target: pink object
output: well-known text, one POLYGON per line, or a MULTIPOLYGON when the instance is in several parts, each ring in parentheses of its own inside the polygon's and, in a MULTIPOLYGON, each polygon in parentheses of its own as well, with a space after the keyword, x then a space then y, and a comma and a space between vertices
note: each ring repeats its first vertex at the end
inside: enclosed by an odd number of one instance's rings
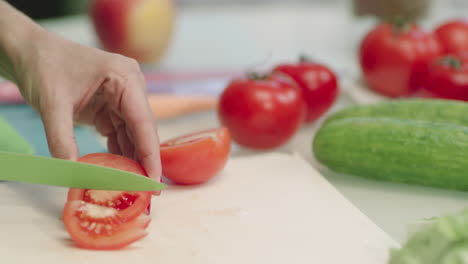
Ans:
POLYGON ((2 81, 4 82, 0 82, 0 103, 12 103, 10 104, 19 103, 24 103, 23 97, 22 96, 19 90, 15 84, 11 82, 7 81, 2 81))
MULTIPOLYGON (((232 71, 212 71, 186 72, 180 71, 182 72, 148 72, 144 73, 147 85, 148 93, 181 94, 179 95, 218 95, 232 78, 241 74, 240 72, 232 71)), ((0 103, 17 104, 24 103, 23 97, 14 83, 0 80, 0 103)))

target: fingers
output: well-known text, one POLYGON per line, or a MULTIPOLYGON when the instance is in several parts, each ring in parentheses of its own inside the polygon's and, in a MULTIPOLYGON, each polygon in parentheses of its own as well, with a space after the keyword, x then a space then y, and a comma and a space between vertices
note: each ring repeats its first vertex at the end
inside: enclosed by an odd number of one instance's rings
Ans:
POLYGON ((126 157, 134 159, 135 157, 135 151, 130 137, 128 134, 125 123, 121 118, 105 105, 101 109, 96 112, 94 122, 95 127, 98 132, 102 135, 108 138, 108 149, 111 153, 125 156, 126 157))
POLYGON ((148 104, 144 90, 144 84, 139 73, 130 74, 124 79, 114 75, 113 79, 103 84, 104 88, 104 96, 115 114, 111 114, 111 119, 116 132, 117 141, 121 152, 125 155, 136 159, 145 169, 149 176, 157 180, 161 179, 161 167, 159 153, 159 142, 154 120, 150 110, 148 104))
POLYGON ((94 118, 94 122, 93 122, 96 129, 102 136, 107 136, 113 133, 115 133, 115 129, 110 117, 110 112, 107 106, 108 105, 103 105, 103 107, 95 113, 94 118))
POLYGON ((71 104, 60 103, 58 104, 49 104, 40 111, 48 143, 49 150, 52 156, 56 158, 71 160, 76 160, 78 157, 78 151, 74 136, 73 117, 71 106, 71 104))
POLYGON ((129 79, 122 101, 121 108, 123 118, 126 120, 128 132, 132 137, 136 150, 137 158, 143 165, 151 177, 157 180, 161 180, 161 167, 159 147, 159 140, 156 128, 156 124, 148 103, 144 87, 145 87, 144 80, 141 75, 137 75, 138 78, 129 79))
POLYGON ((107 136, 107 144, 109 152, 113 154, 119 155, 123 155, 120 149, 117 138, 117 134, 116 133, 112 133, 107 136))
POLYGON ((120 148, 121 153, 126 157, 133 159, 134 159, 135 153, 134 145, 131 142, 127 133, 126 127, 122 120, 120 123, 115 123, 114 126, 116 131, 117 137, 117 141, 120 148))

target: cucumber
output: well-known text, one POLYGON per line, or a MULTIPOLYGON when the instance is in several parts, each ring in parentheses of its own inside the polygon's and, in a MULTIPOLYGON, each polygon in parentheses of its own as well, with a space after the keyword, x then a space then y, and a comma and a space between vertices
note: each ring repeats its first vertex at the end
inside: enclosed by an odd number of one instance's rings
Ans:
POLYGON ((352 106, 343 110, 336 112, 325 121, 326 123, 341 119, 353 117, 385 117, 402 119, 419 120, 454 124, 468 126, 468 103, 460 101, 431 99, 401 99, 377 104, 352 106))
POLYGON ((334 171, 377 180, 412 184, 464 191, 468 191, 468 121, 464 115, 468 115, 468 107, 466 103, 430 100, 404 100, 363 107, 352 107, 338 113, 325 122, 314 137, 312 146, 314 155, 319 162, 334 171))

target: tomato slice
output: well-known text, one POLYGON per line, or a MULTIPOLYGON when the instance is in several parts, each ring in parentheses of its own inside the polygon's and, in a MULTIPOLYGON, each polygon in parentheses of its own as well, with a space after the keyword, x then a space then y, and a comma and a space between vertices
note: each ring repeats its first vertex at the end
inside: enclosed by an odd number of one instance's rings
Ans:
POLYGON ((160 145, 162 168, 163 176, 175 183, 180 184, 199 184, 207 181, 217 175, 224 167, 227 162, 230 151, 231 141, 229 130, 225 127, 215 128, 216 129, 205 130, 177 137, 164 142, 160 145))
POLYGON ((150 217, 145 214, 141 214, 131 221, 127 221, 122 216, 122 212, 117 209, 93 204, 78 200, 76 201, 68 201, 65 205, 63 212, 63 219, 66 229, 77 246, 89 249, 106 250, 119 249, 127 246, 141 239, 147 235, 146 228, 150 222, 150 217))
MULTIPOLYGON (((83 189, 71 188, 68 193, 67 201, 81 200, 88 203, 116 209, 120 211, 123 218, 129 221, 137 217, 148 208, 151 201, 152 196, 151 192, 139 191, 119 191, 83 189)), ((83 156, 77 161, 87 163, 119 169, 148 176, 143 168, 136 162, 128 158, 118 155, 103 153, 94 153, 83 156)))

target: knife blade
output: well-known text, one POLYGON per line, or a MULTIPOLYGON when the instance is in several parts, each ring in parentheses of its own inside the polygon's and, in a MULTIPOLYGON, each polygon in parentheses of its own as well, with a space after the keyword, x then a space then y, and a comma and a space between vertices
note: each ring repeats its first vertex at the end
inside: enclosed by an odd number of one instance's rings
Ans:
POLYGON ((5 151, 19 153, 34 154, 35 151, 32 145, 27 142, 23 136, 0 114, 0 150, 5 151))
POLYGON ((39 156, 28 154, 5 152, 0 152, 0 180, 30 183, 63 187, 88 189, 109 190, 134 191, 153 191, 165 189, 166 185, 145 176, 121 170, 95 165, 79 162, 39 156))

